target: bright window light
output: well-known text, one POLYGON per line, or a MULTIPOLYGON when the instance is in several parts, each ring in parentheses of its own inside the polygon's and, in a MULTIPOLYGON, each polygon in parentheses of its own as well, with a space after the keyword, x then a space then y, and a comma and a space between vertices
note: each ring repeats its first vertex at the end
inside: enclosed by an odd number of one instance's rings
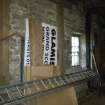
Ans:
POLYGON ((71 48, 72 54, 71 53, 72 57, 72 66, 76 66, 79 65, 79 51, 80 53, 79 48, 79 37, 72 36, 74 37, 71 38, 72 46, 72 50, 71 48))

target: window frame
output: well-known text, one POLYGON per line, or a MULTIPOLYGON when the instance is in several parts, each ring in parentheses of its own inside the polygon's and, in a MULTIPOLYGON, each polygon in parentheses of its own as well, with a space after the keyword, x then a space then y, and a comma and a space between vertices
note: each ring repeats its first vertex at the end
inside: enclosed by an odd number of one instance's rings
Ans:
POLYGON ((80 61, 81 58, 80 53, 81 55, 81 51, 80 47, 81 49, 80 40, 80 36, 78 35, 72 35, 71 38, 71 66, 73 67, 80 66, 80 63, 81 59, 80 61), (78 59, 79 63, 76 65, 72 65, 72 46, 73 48, 72 43, 72 37, 77 37, 79 40, 79 44, 78 48, 79 48, 78 54, 79 60, 78 59))

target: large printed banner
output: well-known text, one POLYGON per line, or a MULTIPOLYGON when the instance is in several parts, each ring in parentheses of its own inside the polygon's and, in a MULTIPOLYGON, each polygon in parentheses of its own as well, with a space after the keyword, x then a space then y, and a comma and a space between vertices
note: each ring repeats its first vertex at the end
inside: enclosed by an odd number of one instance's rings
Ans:
POLYGON ((43 50, 43 63, 46 64, 52 64, 56 66, 57 64, 57 28, 54 26, 52 26, 48 24, 42 23, 43 38, 43 44, 42 42, 43 50))

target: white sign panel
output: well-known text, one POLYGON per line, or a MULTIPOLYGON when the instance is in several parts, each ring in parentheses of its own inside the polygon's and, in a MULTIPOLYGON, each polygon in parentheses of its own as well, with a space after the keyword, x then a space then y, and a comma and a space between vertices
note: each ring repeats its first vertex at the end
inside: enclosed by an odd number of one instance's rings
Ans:
POLYGON ((29 66, 30 64, 30 47, 29 34, 29 22, 27 18, 26 20, 26 28, 25 41, 25 45, 24 58, 24 66, 29 66))
POLYGON ((54 26, 49 25, 44 23, 42 23, 42 27, 43 37, 43 44, 42 42, 43 50, 43 63, 46 64, 52 64, 56 66, 57 64, 57 28, 54 26))

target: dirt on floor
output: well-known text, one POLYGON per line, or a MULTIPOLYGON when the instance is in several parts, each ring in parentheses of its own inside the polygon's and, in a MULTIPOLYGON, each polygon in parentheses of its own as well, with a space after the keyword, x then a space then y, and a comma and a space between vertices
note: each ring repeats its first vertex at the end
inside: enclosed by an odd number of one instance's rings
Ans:
POLYGON ((87 97, 82 97, 84 98, 79 100, 79 105, 105 105, 105 94, 96 94, 98 93, 91 95, 87 97))

